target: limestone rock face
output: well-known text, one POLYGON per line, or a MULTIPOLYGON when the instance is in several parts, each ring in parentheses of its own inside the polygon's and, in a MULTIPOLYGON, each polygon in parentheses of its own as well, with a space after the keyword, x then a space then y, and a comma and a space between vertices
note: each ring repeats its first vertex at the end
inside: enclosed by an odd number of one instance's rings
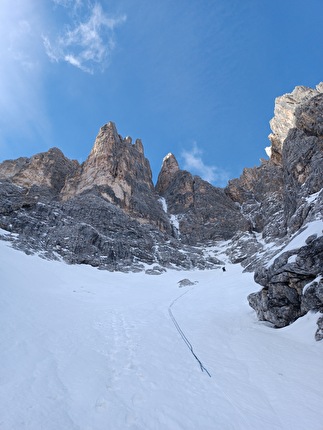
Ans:
POLYGON ((148 160, 144 157, 142 145, 137 144, 133 145, 130 138, 124 139, 118 134, 114 123, 110 122, 101 128, 89 156, 82 166, 78 175, 67 182, 62 193, 64 200, 90 189, 95 186, 104 188, 107 193, 106 198, 112 202, 117 202, 124 205, 125 207, 129 207, 134 184, 134 177, 143 186, 152 192, 153 188, 151 169, 148 160))
POLYGON ((284 180, 285 184, 284 197, 286 223, 289 227, 292 233, 296 232, 306 220, 314 219, 316 216, 304 203, 309 196, 320 192, 322 188, 323 168, 323 94, 319 94, 297 108, 295 113, 296 121, 296 127, 290 131, 284 142, 282 154, 283 158, 284 180))
MULTIPOLYGON (((273 205, 279 212, 271 214, 267 221, 269 225, 274 222, 278 227, 278 232, 284 246, 296 234, 306 227, 307 223, 316 221, 322 222, 323 212, 323 85, 321 84, 314 90, 303 87, 298 87, 290 94, 283 96, 276 101, 277 109, 275 119, 271 124, 274 133, 271 137, 272 143, 272 154, 268 164, 275 165, 280 174, 279 198, 281 203, 273 205), (277 156, 279 152, 279 161, 277 156)), ((309 237, 306 246, 284 253, 278 257, 270 267, 259 265, 255 267, 255 280, 264 287, 261 291, 250 295, 249 300, 250 305, 256 310, 259 319, 269 321, 279 328, 289 324, 309 310, 322 311, 322 288, 320 282, 315 282, 303 292, 303 287, 311 282, 321 274, 323 265, 322 249, 323 237, 313 238, 309 237), (294 263, 289 263, 288 259, 294 255, 296 259, 294 263)), ((271 230, 268 239, 275 241, 278 235, 271 230)), ((265 228, 261 233, 265 239, 265 228)))
POLYGON ((248 298, 250 304, 256 311, 259 319, 268 321, 272 323, 277 327, 284 327, 306 313, 310 310, 323 311, 323 285, 320 275, 322 271, 323 263, 323 236, 311 240, 309 244, 299 249, 288 251, 280 255, 269 268, 261 267, 255 273, 255 281, 265 287, 259 292, 250 294, 248 298), (316 278, 319 281, 313 282, 316 278), (305 285, 307 287, 304 292, 305 285))
POLYGON ((170 216, 175 216, 178 222, 178 226, 181 240, 185 243, 194 244, 201 243, 205 243, 209 241, 226 240, 232 237, 238 230, 245 231, 250 228, 249 222, 243 217, 238 206, 226 194, 224 190, 213 186, 199 177, 193 175, 186 171, 180 170, 177 162, 174 156, 170 155, 165 158, 157 183, 156 190, 165 200, 167 204, 167 211, 170 216))
POLYGON ((79 167, 78 162, 67 159, 58 148, 51 148, 48 152, 37 154, 30 158, 20 158, 17 160, 7 160, 0 164, 0 179, 7 179, 18 185, 29 188, 34 186, 39 187, 45 187, 49 188, 56 193, 59 193, 63 187, 67 178, 75 173, 79 167))
POLYGON ((250 221, 253 231, 257 232, 261 232, 264 238, 278 237, 282 236, 286 233, 284 224, 283 215, 284 208, 283 199, 284 188, 283 175, 283 169, 269 161, 263 161, 261 166, 253 168, 245 168, 240 178, 236 179, 230 180, 225 190, 226 194, 234 201, 240 204, 242 214, 250 221))
POLYGON ((270 153, 272 162, 276 164, 281 164, 282 149, 284 141, 287 138, 288 132, 296 126, 296 122, 295 111, 299 106, 319 94, 323 92, 323 86, 321 82, 315 89, 302 86, 298 86, 290 93, 276 98, 275 102, 274 117, 270 122, 272 132, 269 136, 271 143, 270 153))
POLYGON ((318 328, 315 334, 315 339, 318 341, 323 340, 323 316, 320 316, 317 322, 318 328))
POLYGON ((170 185, 173 179, 175 174, 180 170, 179 165, 174 155, 170 153, 165 157, 164 156, 162 167, 160 172, 158 178, 156 186, 156 190, 160 195, 164 195, 165 191, 166 192, 170 185))
POLYGON ((105 200, 120 207, 143 223, 151 222, 166 232, 170 230, 169 222, 156 198, 149 161, 145 158, 143 146, 138 138, 133 145, 130 137, 123 139, 118 133, 114 123, 110 122, 101 128, 89 156, 76 175, 67 181, 61 194, 64 201, 95 188, 105 200))
POLYGON ((8 232, 5 236, 0 232, 1 239, 10 240, 15 248, 20 249, 28 253, 36 252, 45 258, 54 259, 62 258, 69 263, 87 264, 107 270, 130 271, 145 271, 145 264, 158 264, 164 267, 189 269, 193 267, 201 269, 218 267, 223 263, 213 256, 203 254, 203 250, 183 245, 171 236, 163 233, 150 223, 142 223, 130 216, 122 209, 103 198, 99 193, 92 190, 78 195, 65 201, 53 198, 52 194, 44 193, 42 189, 27 189, 7 181, 0 181, 0 227, 8 232))
MULTIPOLYGON (((270 151, 271 155, 270 159, 264 162, 258 167, 244 170, 240 178, 231 180, 225 190, 229 197, 240 205, 242 214, 250 221, 254 232, 261 233, 261 238, 267 243, 275 242, 282 245, 307 222, 315 220, 322 211, 322 197, 319 192, 322 188, 323 166, 322 127, 323 97, 323 85, 319 84, 315 90, 304 87, 298 87, 292 92, 276 99, 275 118, 270 122, 274 133, 270 136, 272 143, 270 151)), ((241 263, 253 271, 259 263, 259 259, 249 254, 241 263)), ((264 246, 263 262, 268 256, 264 246)), ((250 241, 254 240, 251 235, 250 241)))
POLYGON ((33 157, 3 162, 0 166, 0 227, 9 233, 1 237, 13 242, 14 246, 27 252, 36 252, 47 258, 62 258, 69 263, 84 263, 110 270, 145 270, 144 264, 155 264, 153 273, 163 273, 162 267, 201 268, 218 267, 222 263, 213 255, 205 255, 202 249, 194 248, 180 242, 174 235, 169 217, 165 212, 153 185, 150 165, 145 157, 142 143, 138 139, 133 145, 130 137, 124 139, 118 134, 114 124, 110 123, 101 128, 88 159, 81 165, 65 158, 61 151, 53 149, 33 157))
MULTIPOLYGON (((29 158, 5 161, 0 164, 0 230, 1 236, 26 252, 37 252, 47 258, 61 258, 71 263, 84 263, 110 270, 143 270, 151 274, 161 274, 167 267, 188 269, 195 268, 213 268, 223 264, 216 255, 225 252, 230 262, 241 263, 247 270, 255 272, 255 279, 263 289, 249 296, 249 301, 260 319, 269 321, 277 327, 283 327, 310 310, 323 313, 322 297, 323 199, 323 82, 314 89, 297 86, 293 92, 276 98, 275 115, 271 122, 271 147, 267 149, 269 160, 262 160, 260 166, 245 169, 239 178, 231 180, 225 189, 218 188, 180 168, 174 154, 168 154, 164 159, 157 183, 154 188, 149 161, 145 158, 142 142, 138 139, 133 143, 130 137, 124 138, 118 134, 115 124, 111 122, 101 128, 87 160, 83 164, 69 160, 56 148, 29 158), (290 247, 292 241, 301 232, 305 233, 308 225, 314 222, 318 229, 315 235, 311 234, 302 245, 290 247)), ((316 339, 322 336, 322 322, 319 323, 316 339)))

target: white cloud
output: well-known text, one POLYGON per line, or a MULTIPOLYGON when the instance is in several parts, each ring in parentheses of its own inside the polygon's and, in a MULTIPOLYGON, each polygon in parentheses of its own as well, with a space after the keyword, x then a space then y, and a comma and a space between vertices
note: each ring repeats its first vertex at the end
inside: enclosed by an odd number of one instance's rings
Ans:
POLYGON ((115 46, 114 35, 115 27, 125 21, 125 17, 112 18, 104 12, 99 4, 94 4, 89 0, 53 0, 49 2, 35 2, 35 0, 0 0, 0 144, 1 156, 15 146, 22 148, 27 148, 29 153, 38 151, 45 142, 49 142, 51 137, 51 122, 47 114, 46 99, 47 89, 45 88, 46 78, 45 74, 48 61, 45 51, 52 61, 59 61, 66 62, 89 73, 93 73, 98 68, 102 68, 107 64, 110 54, 115 46), (51 33, 60 25, 61 32, 51 33), (69 26, 63 25, 61 21, 68 20, 69 26), (48 35, 57 34, 52 40, 48 35), (60 21, 54 21, 59 14, 60 21), (43 38, 44 33, 48 36, 43 38))
POLYGON ((58 5, 59 6, 67 7, 76 8, 82 5, 82 0, 52 0, 54 4, 58 5))
MULTIPOLYGON (((104 70, 108 63, 110 55, 115 47, 114 34, 114 29, 119 25, 125 22, 126 16, 114 17, 108 16, 103 10, 100 4, 96 3, 88 11, 88 17, 80 22, 80 17, 75 15, 71 18, 72 22, 53 42, 47 35, 43 37, 44 46, 47 54, 50 59, 55 62, 64 61, 88 73, 93 73, 98 69, 104 70)), ((56 4, 62 5, 68 8, 71 2, 67 0, 54 0, 56 4)), ((75 13, 75 5, 72 7, 75 13)))
POLYGON ((195 141, 191 150, 182 150, 181 156, 184 162, 183 167, 184 169, 189 171, 193 174, 195 174, 199 176, 203 179, 218 186, 225 186, 227 183, 230 177, 229 173, 220 168, 219 167, 205 164, 202 159, 203 151, 198 148, 198 147, 195 141))
POLYGON ((66 55, 64 58, 64 60, 70 63, 70 64, 80 68, 82 68, 81 64, 78 60, 77 58, 76 58, 72 55, 66 55))

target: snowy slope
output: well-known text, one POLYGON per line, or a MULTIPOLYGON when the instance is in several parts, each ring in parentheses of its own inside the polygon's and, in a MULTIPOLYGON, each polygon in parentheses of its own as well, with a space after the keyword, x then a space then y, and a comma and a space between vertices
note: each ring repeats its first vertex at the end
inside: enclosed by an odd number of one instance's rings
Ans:
POLYGON ((239 430, 322 430, 323 414, 323 343, 314 342, 316 315, 309 314, 291 326, 278 330, 258 322, 246 299, 247 295, 257 288, 251 274, 243 274, 239 265, 228 265, 225 274, 221 270, 188 272, 170 271, 160 276, 114 273, 96 270, 88 266, 69 266, 60 262, 51 262, 13 250, 0 241, 0 430, 239 430), (202 370, 176 329, 169 315, 169 307, 174 302, 171 311, 193 347, 194 351, 212 377, 202 370), (184 278, 199 282, 192 287, 179 288, 178 282, 184 278))

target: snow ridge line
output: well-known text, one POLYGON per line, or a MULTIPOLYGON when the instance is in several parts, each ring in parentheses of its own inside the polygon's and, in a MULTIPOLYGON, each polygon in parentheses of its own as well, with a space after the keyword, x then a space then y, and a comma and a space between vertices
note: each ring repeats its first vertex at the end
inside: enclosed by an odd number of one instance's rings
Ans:
POLYGON ((198 363, 202 372, 206 372, 209 377, 211 377, 211 375, 207 369, 205 367, 194 351, 192 344, 190 342, 184 333, 177 321, 171 309, 172 307, 176 302, 178 300, 190 291, 193 289, 190 289, 185 292, 179 296, 175 299, 173 301, 169 306, 168 308, 168 312, 173 323, 175 327, 179 333, 185 343, 198 363))

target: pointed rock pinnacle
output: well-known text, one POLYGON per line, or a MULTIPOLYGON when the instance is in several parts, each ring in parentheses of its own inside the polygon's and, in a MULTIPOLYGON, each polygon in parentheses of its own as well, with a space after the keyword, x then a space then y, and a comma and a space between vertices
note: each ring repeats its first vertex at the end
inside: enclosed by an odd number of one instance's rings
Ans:
POLYGON ((171 152, 164 157, 163 162, 160 173, 159 174, 157 182, 156 187, 157 192, 161 195, 163 195, 168 188, 172 180, 172 179, 177 172, 180 171, 179 165, 175 157, 171 152))

